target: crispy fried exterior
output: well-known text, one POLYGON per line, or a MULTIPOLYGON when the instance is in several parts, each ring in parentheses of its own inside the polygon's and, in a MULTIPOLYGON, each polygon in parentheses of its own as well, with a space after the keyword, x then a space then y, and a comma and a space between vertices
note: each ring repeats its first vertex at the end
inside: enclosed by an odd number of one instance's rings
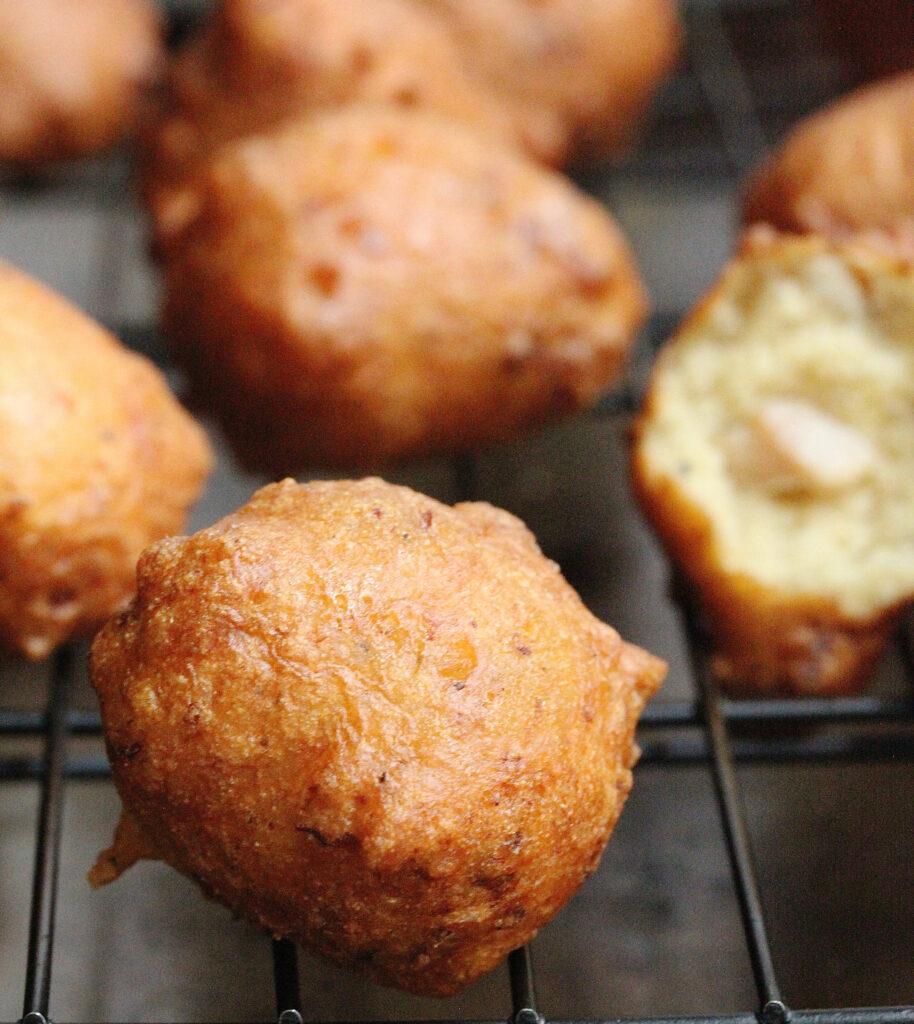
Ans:
POLYGON ((789 594, 760 582, 749 573, 733 573, 721 564, 714 521, 698 504, 688 501, 670 479, 655 479, 643 463, 636 463, 636 495, 665 549, 690 586, 691 614, 696 615, 709 640, 712 672, 728 694, 735 697, 833 696, 858 693, 865 688, 897 624, 903 602, 896 602, 871 616, 847 615, 834 600, 811 593, 789 594))
POLYGON ((148 543, 184 528, 186 511, 200 491, 209 466, 209 448, 201 430, 177 404, 159 373, 145 359, 130 353, 98 325, 41 284, 0 263, 0 645, 39 659, 69 637, 88 633, 126 603, 135 588, 135 561, 148 543))
POLYGON ((640 505, 690 589, 713 644, 715 669, 732 693, 811 695, 856 692, 866 684, 900 613, 914 592, 914 267, 863 245, 751 232, 733 262, 660 353, 633 439, 632 478, 640 505), (832 488, 813 478, 775 490, 764 478, 764 459, 750 476, 740 447, 745 427, 766 403, 785 399, 804 403, 852 428, 873 452, 872 465, 858 476, 832 488))
POLYGON ((864 231, 885 234, 909 255, 914 255, 914 71, 860 88, 800 122, 748 183, 742 211, 745 223, 765 222, 784 232, 816 232, 844 239, 864 231))
POLYGON ((106 148, 133 130, 148 89, 161 70, 164 57, 159 9, 149 0, 0 0, 0 162, 26 167, 92 154, 106 148))
POLYGON ((189 43, 171 67, 161 107, 144 139, 141 180, 157 246, 167 245, 193 215, 194 193, 185 184, 194 167, 224 142, 265 130, 283 121, 352 102, 385 103, 401 107, 433 110, 483 134, 491 145, 513 144, 552 164, 563 156, 564 137, 555 116, 502 97, 464 73, 459 49, 440 20, 407 0, 224 0, 216 5, 201 33, 189 43))
POLYGON ((164 263, 165 321, 178 359, 188 368, 199 400, 214 409, 241 462, 277 477, 317 465, 369 468, 412 457, 478 449, 591 405, 616 378, 646 311, 646 294, 627 243, 604 208, 575 189, 565 178, 433 115, 354 105, 224 147, 196 182, 200 212, 164 263))
POLYGON ((592 616, 517 518, 483 503, 449 506, 371 477, 361 481, 269 484, 233 515, 187 539, 166 539, 143 554, 136 602, 101 631, 92 647, 91 675, 99 697, 114 777, 127 812, 114 847, 101 855, 92 880, 106 882, 142 852, 142 842, 237 914, 380 982, 431 996, 453 993, 492 967, 551 918, 595 867, 632 784, 635 722, 666 667, 592 616))
POLYGON ((581 164, 622 156, 637 138, 657 89, 673 68, 680 52, 681 34, 675 0, 417 0, 446 19, 460 41, 467 69, 502 95, 517 99, 529 108, 551 113, 563 127, 567 138, 566 163, 581 164))

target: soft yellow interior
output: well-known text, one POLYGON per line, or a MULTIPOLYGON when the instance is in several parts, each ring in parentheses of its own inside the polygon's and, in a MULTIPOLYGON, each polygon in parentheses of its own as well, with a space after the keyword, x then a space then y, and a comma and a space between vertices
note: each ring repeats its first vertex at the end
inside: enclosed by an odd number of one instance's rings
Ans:
POLYGON ((655 379, 655 413, 643 439, 648 460, 660 474, 672 477, 690 500, 706 511, 714 525, 720 561, 729 571, 742 572, 789 593, 819 593, 831 596, 847 614, 862 616, 914 593, 914 286, 905 275, 871 275, 830 253, 820 253, 785 267, 771 261, 747 265, 731 279, 723 297, 669 351, 655 379), (733 444, 767 400, 786 397, 803 401, 869 440, 876 456, 865 475, 839 488, 808 487, 778 491, 734 468, 733 444))

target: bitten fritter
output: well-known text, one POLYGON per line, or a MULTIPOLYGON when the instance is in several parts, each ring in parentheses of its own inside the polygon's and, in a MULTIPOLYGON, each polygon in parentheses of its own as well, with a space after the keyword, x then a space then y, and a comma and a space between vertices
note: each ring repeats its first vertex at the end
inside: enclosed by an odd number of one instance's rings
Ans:
POLYGON ((675 0, 416 0, 448 22, 460 42, 466 70, 500 94, 558 119, 565 137, 565 163, 584 164, 623 156, 638 138, 655 95, 676 64, 681 46, 681 32, 675 0))
POLYGON ((184 529, 187 510, 202 489, 211 457, 203 432, 176 402, 160 374, 147 360, 126 350, 105 330, 52 291, 18 271, 0 263, 0 646, 39 659, 66 640, 89 633, 128 601, 134 592, 136 559, 151 541, 184 529))
POLYGON ((616 379, 646 312, 646 294, 628 245, 607 211, 560 176, 433 115, 374 107, 349 107, 225 146, 196 181, 199 214, 164 261, 164 321, 177 358, 188 370, 199 402, 213 409, 242 464, 278 478, 318 466, 368 469, 410 458, 476 450, 592 405, 616 379))
POLYGON ((561 158, 563 137, 555 117, 498 95, 464 73, 457 44, 440 21, 408 0, 223 0, 215 5, 203 29, 185 47, 171 67, 164 98, 143 143, 142 189, 157 246, 166 246, 193 214, 193 189, 184 187, 195 166, 227 141, 269 129, 286 120, 354 102, 384 103, 409 109, 429 109, 482 133, 492 145, 513 144, 552 164, 561 158))
POLYGON ((635 436, 633 478, 642 508, 693 591, 716 651, 713 663, 724 684, 737 693, 814 695, 857 691, 867 683, 900 613, 914 599, 914 265, 863 245, 756 231, 746 237, 742 250, 659 355, 635 436))
POLYGON ((814 232, 842 239, 868 232, 914 258, 914 71, 859 88, 799 123, 767 162, 760 167, 747 186, 742 215, 746 223, 763 222, 786 232, 814 232))
POLYGON ((161 18, 152 0, 0 0, 0 162, 27 169, 56 161, 95 154, 117 142, 133 131, 149 90, 161 70, 164 59, 161 18))
POLYGON ((269 484, 234 514, 188 538, 164 540, 143 554, 136 601, 97 635, 91 654, 91 678, 98 693, 113 776, 126 810, 113 847, 101 855, 90 877, 97 884, 110 881, 140 855, 160 856, 239 916, 385 984, 428 995, 448 995, 466 986, 527 940, 558 911, 595 867, 632 784, 635 724, 666 666, 594 618, 517 518, 482 502, 447 506, 404 487, 368 480, 269 484))

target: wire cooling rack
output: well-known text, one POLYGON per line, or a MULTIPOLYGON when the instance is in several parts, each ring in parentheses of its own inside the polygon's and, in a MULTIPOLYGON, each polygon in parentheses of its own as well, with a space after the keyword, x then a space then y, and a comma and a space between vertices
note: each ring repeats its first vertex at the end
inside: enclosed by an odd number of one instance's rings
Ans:
MULTIPOLYGON (((687 653, 685 697, 654 701, 640 723, 641 767, 671 774, 695 767, 711 780, 718 819, 707 827, 721 831, 755 997, 742 1011, 599 1017, 575 1024, 597 1024, 598 1020, 673 1022, 704 1021, 731 1024, 897 1024, 914 1021, 914 1005, 870 1005, 807 1009, 789 1005, 779 984, 778 951, 766 920, 770 887, 760 881, 755 852, 758 838, 745 807, 744 768, 753 765, 827 763, 854 768, 869 764, 911 765, 914 760, 914 645, 909 621, 899 632, 889 658, 892 683, 855 698, 733 702, 721 696, 710 673, 704 637, 683 603, 673 601, 675 625, 687 653)), ((682 67, 661 96, 652 129, 637 154, 624 165, 581 184, 611 198, 630 181, 714 182, 718 188, 734 188, 789 124, 839 91, 843 85, 841 66, 817 43, 811 10, 796 0, 692 0, 681 5, 688 41, 682 67)), ((56 916, 62 855, 64 796, 72 783, 108 779, 97 711, 74 700, 85 652, 79 648, 58 652, 40 684, 41 698, 26 707, 6 702, 0 708, 0 784, 30 783, 39 789, 33 866, 22 993, 21 1024, 46 1024, 52 1017, 52 970, 57 942, 56 916)), ((66 172, 41 193, 40 201, 108 210, 127 182, 121 163, 104 161, 66 172)), ((301 991, 297 950, 286 941, 271 942, 274 1011, 281 1024, 323 1017, 314 993, 301 991)), ((624 384, 601 404, 594 415, 624 425, 638 403, 639 390, 654 350, 683 310, 673 305, 655 315, 624 384)), ((508 959, 505 1004, 512 1024, 544 1024, 537 999, 535 954, 525 947, 508 959)), ((900 873, 898 899, 908 903, 895 939, 902 952, 895 962, 914 963, 914 899, 904 890, 909 871, 900 873)), ((126 342, 162 360, 164 354, 153 325, 129 320, 115 325, 126 342)), ((176 36, 193 23, 203 4, 172 2, 168 7, 176 36)), ((453 470, 461 490, 473 491, 479 484, 473 463, 462 463, 453 470)), ((911 858, 912 821, 897 821, 899 859, 911 858)), ((552 1021, 572 1020, 559 1012, 548 1014, 552 1021)), ((594 935, 594 942, 612 943, 612 936, 594 935)), ((490 1019, 504 1021, 506 1014, 494 1010, 490 1019)))

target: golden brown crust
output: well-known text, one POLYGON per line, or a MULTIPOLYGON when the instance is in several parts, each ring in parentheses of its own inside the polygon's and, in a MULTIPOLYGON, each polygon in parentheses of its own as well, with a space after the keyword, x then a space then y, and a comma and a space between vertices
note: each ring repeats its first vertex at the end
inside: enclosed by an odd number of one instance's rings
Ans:
POLYGON ((568 137, 566 163, 581 164, 622 156, 637 138, 658 87, 673 69, 680 51, 681 33, 674 0, 422 0, 424 5, 445 18, 461 43, 466 68, 500 94, 518 100, 528 108, 548 112, 559 121, 568 137))
POLYGON ((354 105, 224 147, 195 183, 200 213, 165 260, 165 323, 203 401, 215 408, 241 462, 279 477, 315 465, 371 467, 412 457, 472 450, 506 439, 591 405, 616 378, 646 311, 646 294, 627 243, 606 211, 558 175, 433 115, 354 105))
POLYGON ((111 846, 100 852, 88 876, 90 882, 95 888, 113 882, 125 871, 139 861, 145 859, 158 859, 158 855, 134 817, 124 809, 118 821, 111 846))
POLYGON ((843 239, 863 232, 884 232, 910 254, 914 254, 914 190, 911 170, 914 165, 914 71, 858 89, 799 123, 748 184, 743 207, 744 223, 764 222, 786 232, 815 232, 843 239))
MULTIPOLYGON (((729 572, 721 565, 711 520, 701 508, 687 499, 669 479, 657 479, 642 450, 636 444, 632 464, 633 488, 642 510, 658 536, 672 563, 682 572, 693 603, 688 613, 697 615, 711 645, 711 666, 718 680, 733 696, 826 696, 859 692, 868 682, 898 619, 902 607, 890 607, 871 619, 855 619, 843 613, 835 602, 812 594, 791 597, 759 583, 749 575, 729 572)), ((651 416, 649 405, 642 415, 651 416)))
POLYGON ((70 637, 90 632, 132 596, 137 556, 151 541, 183 528, 188 507, 200 492, 209 464, 209 448, 201 430, 177 404, 157 370, 144 359, 125 350, 107 332, 47 288, 10 267, 0 265, 0 645, 39 658, 70 637))
MULTIPOLYGON (((666 667, 593 618, 517 519, 484 503, 447 507, 408 489, 368 480, 266 486, 238 511, 191 538, 164 540, 140 559, 138 596, 130 610, 104 627, 92 647, 91 672, 101 706, 114 777, 126 807, 159 854, 239 915, 381 982, 436 996, 455 992, 489 969, 551 918, 594 868, 631 785, 635 721, 666 667)), ((117 848, 102 855, 99 881, 118 868, 117 848)))
POLYGON ((133 130, 150 87, 159 73, 164 58, 159 10, 151 0, 4 0, 0 5, 0 162, 26 167, 93 154, 115 143, 133 130))
MULTIPOLYGON (((859 243, 834 243, 817 236, 791 237, 755 229, 744 236, 739 252, 658 355, 643 407, 633 430, 631 480, 638 503, 674 565, 707 632, 713 651, 712 665, 726 689, 737 695, 824 695, 856 692, 866 685, 900 615, 914 595, 914 574, 902 595, 870 602, 867 612, 848 612, 812 573, 803 586, 779 587, 725 563, 718 510, 713 512, 707 502, 730 503, 728 492, 696 501, 678 476, 659 465, 654 439, 668 393, 663 386, 664 379, 683 370, 679 354, 700 337, 719 328, 711 327, 724 305, 733 305, 752 273, 764 278, 766 268, 812 265, 818 258, 840 258, 863 283, 864 294, 879 291, 870 282, 885 278, 901 282, 886 307, 914 310, 914 268, 906 261, 859 243), (758 272, 744 269, 756 265, 758 272)), ((850 523, 822 546, 821 558, 843 563, 853 558, 844 547, 854 528, 850 523)), ((901 562, 910 540, 875 535, 872 546, 885 545, 884 565, 901 562)), ((792 377, 786 365, 780 387, 801 396, 816 376, 805 361, 807 380, 792 377)), ((765 570, 764 561, 784 557, 773 550, 757 553, 756 568, 765 570)), ((876 516, 880 500, 865 498, 863 515, 876 516)), ((719 425, 711 443, 719 447, 727 431, 719 425)), ((683 454, 684 459, 704 460, 708 457, 701 451, 683 454)), ((709 393, 716 385, 710 371, 702 388, 709 393)), ((870 315, 879 318, 880 299, 874 298, 870 315)), ((736 331, 730 344, 740 346, 741 335, 736 331)), ((696 392, 695 409, 706 408, 696 392)), ((820 505, 824 515, 829 506, 827 496, 820 505)), ((891 402, 887 394, 874 400, 891 402)), ((859 574, 867 571, 861 560, 859 574)), ((903 451, 892 456, 903 460, 903 451)))
POLYGON ((481 133, 491 145, 516 145, 548 163, 557 163, 563 155, 564 140, 555 118, 501 97, 463 73, 459 52, 443 23, 405 0, 227 0, 215 6, 204 30, 187 45, 172 66, 160 111, 145 137, 142 182, 157 245, 165 246, 192 215, 193 196, 185 187, 187 176, 223 143, 269 129, 286 120, 351 103, 371 103, 430 110, 481 133))

